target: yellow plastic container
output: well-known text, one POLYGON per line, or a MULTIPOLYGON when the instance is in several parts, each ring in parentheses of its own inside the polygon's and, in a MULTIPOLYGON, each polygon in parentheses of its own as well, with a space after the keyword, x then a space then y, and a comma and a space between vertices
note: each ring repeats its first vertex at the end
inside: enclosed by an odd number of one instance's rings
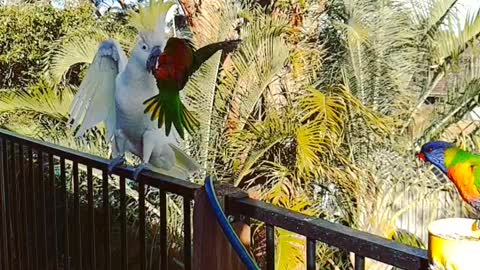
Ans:
POLYGON ((474 220, 465 218, 448 218, 435 221, 429 224, 428 229, 429 233, 428 248, 428 252, 430 264, 442 265, 445 269, 460 270, 480 270, 480 231, 472 231, 474 220))

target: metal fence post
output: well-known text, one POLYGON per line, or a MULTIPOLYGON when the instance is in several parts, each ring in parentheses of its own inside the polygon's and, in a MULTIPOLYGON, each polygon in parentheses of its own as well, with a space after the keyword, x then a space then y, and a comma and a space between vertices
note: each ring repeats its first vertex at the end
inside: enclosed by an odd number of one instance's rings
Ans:
MULTIPOLYGON (((233 270, 247 270, 231 246, 217 222, 214 214, 210 207, 204 187, 195 193, 195 203, 193 213, 193 226, 194 230, 193 241, 193 248, 194 252, 193 259, 193 265, 192 269, 207 270, 222 270, 226 269, 233 270)), ((242 221, 236 221, 233 226, 243 244, 249 249, 250 243, 250 227, 242 221)), ((217 196, 224 209, 227 196, 234 194, 238 195, 239 189, 229 185, 216 185, 217 196)))

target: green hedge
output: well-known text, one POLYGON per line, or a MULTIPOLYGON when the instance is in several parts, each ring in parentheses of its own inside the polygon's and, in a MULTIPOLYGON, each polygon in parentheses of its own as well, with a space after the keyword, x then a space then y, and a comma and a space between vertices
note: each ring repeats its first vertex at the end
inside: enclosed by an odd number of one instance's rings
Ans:
POLYGON ((103 29, 109 31, 117 31, 124 26, 123 20, 114 17, 117 15, 106 16, 99 19, 94 16, 94 8, 90 5, 85 5, 74 8, 62 10, 57 10, 49 5, 26 5, 21 7, 9 6, 0 6, 0 88, 18 88, 23 87, 28 84, 35 83, 44 72, 47 61, 46 55, 52 47, 55 41, 64 36, 68 33, 72 33, 79 29, 103 29))

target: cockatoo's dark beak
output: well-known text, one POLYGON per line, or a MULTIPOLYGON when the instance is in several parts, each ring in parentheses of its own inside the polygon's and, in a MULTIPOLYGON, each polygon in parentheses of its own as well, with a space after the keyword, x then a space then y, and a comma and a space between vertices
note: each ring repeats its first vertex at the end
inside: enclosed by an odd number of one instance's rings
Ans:
POLYGON ((146 63, 146 67, 147 71, 151 72, 156 68, 157 62, 158 59, 162 52, 161 48, 160 46, 156 46, 154 47, 153 47, 149 56, 146 63))

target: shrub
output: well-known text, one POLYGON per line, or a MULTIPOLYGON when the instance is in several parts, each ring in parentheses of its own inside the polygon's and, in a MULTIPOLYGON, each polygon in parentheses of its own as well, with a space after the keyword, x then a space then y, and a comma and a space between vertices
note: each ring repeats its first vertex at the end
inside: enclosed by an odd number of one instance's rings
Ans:
POLYGON ((98 18, 94 14, 94 8, 90 4, 86 4, 73 8, 58 10, 49 5, 4 6, 0 7, 0 88, 21 88, 30 83, 35 83, 38 79, 46 70, 46 66, 48 62, 48 54, 55 42, 61 38, 74 35, 79 34, 81 29, 100 29, 109 32, 117 31, 124 27, 123 19, 114 14, 98 18))

